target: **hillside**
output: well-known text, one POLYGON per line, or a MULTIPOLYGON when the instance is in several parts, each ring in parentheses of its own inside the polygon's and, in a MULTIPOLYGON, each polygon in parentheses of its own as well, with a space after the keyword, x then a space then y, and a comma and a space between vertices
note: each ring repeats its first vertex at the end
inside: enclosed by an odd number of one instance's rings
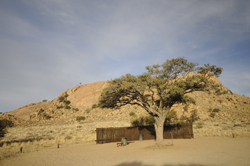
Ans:
MULTIPOLYGON (((96 82, 91 84, 79 85, 68 90, 60 94, 58 98, 51 101, 45 102, 32 103, 12 111, 0 115, 0 119, 11 119, 16 125, 27 124, 41 124, 46 123, 51 124, 64 123, 66 124, 77 123, 76 118, 78 116, 85 116, 86 118, 85 122, 102 121, 123 120, 129 122, 130 118, 129 114, 131 111, 135 112, 139 115, 147 113, 140 108, 133 106, 125 106, 118 110, 105 109, 95 108, 95 104, 98 104, 98 99, 103 89, 108 86, 107 81, 102 81, 100 82, 96 82)), ((195 99, 196 103, 185 106, 181 104, 174 105, 173 108, 177 113, 178 118, 190 116, 192 110, 196 110, 201 121, 235 121, 250 122, 250 100, 248 97, 235 94, 226 88, 215 76, 211 78, 214 82, 213 88, 205 92, 194 92, 189 95, 195 99), (214 109, 220 110, 212 113, 214 109), (212 117, 211 113, 215 115, 212 117)))

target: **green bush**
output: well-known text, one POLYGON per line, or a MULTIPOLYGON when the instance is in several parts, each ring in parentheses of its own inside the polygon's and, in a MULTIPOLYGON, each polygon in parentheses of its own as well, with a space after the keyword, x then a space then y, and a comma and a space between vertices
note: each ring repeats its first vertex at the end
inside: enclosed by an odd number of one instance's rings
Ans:
POLYGON ((43 117, 46 119, 50 119, 52 117, 46 113, 43 113, 42 116, 43 117))
POLYGON ((86 112, 87 113, 88 113, 93 109, 89 108, 85 110, 86 112))
POLYGON ((180 117, 180 120, 184 121, 188 121, 189 119, 187 116, 183 115, 180 117))
POLYGON ((189 121, 194 122, 200 119, 200 117, 198 115, 198 111, 199 110, 195 109, 191 111, 191 115, 190 116, 189 121))
POLYGON ((63 108, 67 109, 71 109, 72 108, 68 105, 64 105, 66 106, 63 108))
POLYGON ((66 99, 69 95, 68 96, 67 92, 65 92, 64 96, 66 99))
POLYGON ((199 128, 203 128, 204 124, 203 122, 198 122, 197 124, 196 122, 196 127, 199 128))
POLYGON ((62 96, 58 97, 58 101, 61 102, 65 101, 64 100, 64 98, 65 97, 62 96))
POLYGON ((211 112, 209 116, 213 118, 215 117, 215 113, 213 112, 211 112))
POLYGON ((63 105, 58 106, 57 104, 56 108, 58 109, 63 108, 63 105))
POLYGON ((4 137, 4 136, 6 133, 6 129, 4 128, 11 127, 14 125, 12 121, 6 119, 2 119, 1 121, 0 119, 0 137, 4 137))
POLYGON ((212 112, 219 112, 221 110, 219 108, 215 108, 215 110, 214 108, 212 112))
POLYGON ((132 116, 136 115, 135 112, 130 112, 129 115, 132 116))
POLYGON ((2 119, 1 121, 0 119, 0 130, 5 128, 8 127, 12 127, 14 125, 12 121, 6 119, 2 119))
POLYGON ((188 110, 188 106, 190 105, 186 104, 183 108, 186 113, 188 110))
POLYGON ((66 104, 64 105, 69 105, 71 102, 68 100, 66 100, 62 101, 66 104))
POLYGON ((80 122, 81 120, 85 120, 86 118, 83 116, 78 116, 77 115, 76 120, 80 122))
POLYGON ((43 102, 47 102, 47 100, 43 100, 43 102))
POLYGON ((79 111, 79 109, 77 108, 73 108, 74 111, 79 111))
POLYGON ((97 104, 93 104, 92 107, 92 109, 97 108, 99 106, 97 104))
POLYGON ((68 140, 72 139, 72 136, 67 135, 67 136, 63 139, 68 140))

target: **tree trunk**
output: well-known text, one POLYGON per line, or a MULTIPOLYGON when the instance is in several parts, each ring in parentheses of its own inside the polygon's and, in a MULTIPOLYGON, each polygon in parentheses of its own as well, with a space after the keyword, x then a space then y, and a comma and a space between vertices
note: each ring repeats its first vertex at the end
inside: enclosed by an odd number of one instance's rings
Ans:
POLYGON ((164 126, 165 118, 161 117, 155 117, 155 124, 154 124, 156 135, 156 145, 159 146, 165 145, 164 142, 163 134, 164 130, 164 126))

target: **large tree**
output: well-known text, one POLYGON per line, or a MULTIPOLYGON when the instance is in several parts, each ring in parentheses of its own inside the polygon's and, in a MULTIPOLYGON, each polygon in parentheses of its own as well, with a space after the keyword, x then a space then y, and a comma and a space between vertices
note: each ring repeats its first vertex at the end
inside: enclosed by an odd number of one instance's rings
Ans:
POLYGON ((187 94, 196 91, 203 90, 207 85, 208 80, 205 76, 193 74, 187 75, 191 72, 195 72, 196 70, 197 63, 189 62, 182 57, 171 60, 168 60, 161 65, 157 65, 147 66, 146 68, 148 72, 141 75, 135 76, 128 74, 119 78, 109 81, 109 87, 105 88, 102 93, 99 99, 99 106, 103 108, 118 108, 128 104, 140 106, 142 108, 154 117, 155 121, 154 125, 156 133, 156 145, 164 145, 163 133, 164 123, 168 113, 173 105, 177 103, 184 103, 193 102, 194 100, 186 95, 187 94))

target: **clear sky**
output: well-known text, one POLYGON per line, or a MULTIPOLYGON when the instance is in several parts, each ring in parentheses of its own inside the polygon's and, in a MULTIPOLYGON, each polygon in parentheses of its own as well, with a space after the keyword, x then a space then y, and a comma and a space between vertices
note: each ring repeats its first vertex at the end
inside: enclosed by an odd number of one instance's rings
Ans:
POLYGON ((113 79, 129 73, 135 75, 144 74, 146 65, 161 64, 168 59, 184 56, 187 60, 198 63, 202 66, 207 63, 221 67, 225 70, 219 78, 222 83, 234 93, 250 96, 250 0, 244 0, 159 0, 0 0, 0 93, 0 112, 7 112, 28 104, 56 98, 64 91, 78 85, 113 79))

